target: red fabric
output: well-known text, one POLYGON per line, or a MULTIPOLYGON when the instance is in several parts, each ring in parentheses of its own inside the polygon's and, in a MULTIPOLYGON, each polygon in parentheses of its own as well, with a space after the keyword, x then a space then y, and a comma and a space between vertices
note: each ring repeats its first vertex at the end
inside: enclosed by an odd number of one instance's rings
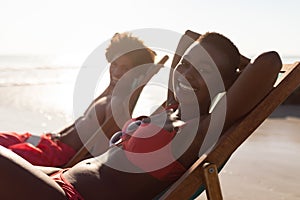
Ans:
POLYGON ((66 195, 69 200, 84 200, 84 199, 74 187, 63 177, 63 173, 69 169, 63 169, 52 175, 51 176, 51 177, 64 191, 66 195))
POLYGON ((52 141, 50 135, 41 135, 41 139, 37 147, 25 141, 30 137, 31 133, 20 134, 14 133, 8 132, 10 133, 0 133, 0 145, 1 145, 11 150, 19 155, 34 165, 47 166, 61 166, 68 162, 76 153, 74 149, 63 143, 59 141, 52 141))
POLYGON ((124 134, 122 145, 124 150, 127 157, 133 164, 146 171, 150 171, 148 173, 154 177, 162 181, 171 181, 175 180, 181 176, 186 170, 172 155, 171 144, 172 139, 175 137, 176 131, 170 132, 153 124, 142 123, 133 133, 127 133, 125 132, 129 124, 135 121, 135 119, 128 121, 123 129, 124 134), (164 160, 168 164, 161 164, 164 160), (152 165, 154 170, 150 170, 152 165), (162 165, 162 167, 158 166, 162 165), (155 168, 160 167, 157 169, 155 168))
MULTIPOLYGON (((130 139, 123 139, 125 140, 126 150, 129 151, 136 153, 146 153, 155 151, 160 149, 171 142, 174 137, 176 133, 175 131, 171 132, 169 132, 162 128, 155 125, 146 123, 142 123, 140 126, 131 136, 127 134, 123 137, 130 137, 130 139)), ((134 120, 130 120, 131 122, 134 120)))
POLYGON ((0 133, 0 145, 1 145, 7 148, 12 145, 22 143, 26 141, 31 135, 30 133, 19 134, 14 132, 9 132, 5 133, 0 133))

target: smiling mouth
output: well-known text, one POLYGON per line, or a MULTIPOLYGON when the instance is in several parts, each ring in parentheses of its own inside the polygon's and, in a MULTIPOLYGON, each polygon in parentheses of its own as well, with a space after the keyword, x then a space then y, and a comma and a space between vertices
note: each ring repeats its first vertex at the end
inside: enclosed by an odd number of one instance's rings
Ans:
POLYGON ((193 87, 192 89, 192 87, 181 82, 179 82, 179 87, 185 90, 191 91, 195 91, 193 87))

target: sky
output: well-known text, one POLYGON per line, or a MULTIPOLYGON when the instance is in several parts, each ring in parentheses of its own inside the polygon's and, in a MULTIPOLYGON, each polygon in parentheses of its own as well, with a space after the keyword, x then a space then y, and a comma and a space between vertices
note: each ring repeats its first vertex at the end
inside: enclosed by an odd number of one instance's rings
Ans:
POLYGON ((115 32, 121 32, 147 28, 154 28, 165 29, 181 33, 188 29, 201 33, 212 31, 220 32, 231 39, 238 47, 241 53, 249 57, 257 55, 265 51, 275 50, 282 56, 292 56, 300 58, 300 28, 299 24, 300 18, 300 1, 294 0, 272 0, 230 1, 212 0, 208 1, 200 0, 153 0, 149 1, 143 0, 115 0, 111 1, 91 0, 80 1, 76 0, 53 0, 49 1, 41 0, 0 0, 0 54, 51 55, 62 55, 78 61, 92 52, 102 42, 112 37, 115 32))

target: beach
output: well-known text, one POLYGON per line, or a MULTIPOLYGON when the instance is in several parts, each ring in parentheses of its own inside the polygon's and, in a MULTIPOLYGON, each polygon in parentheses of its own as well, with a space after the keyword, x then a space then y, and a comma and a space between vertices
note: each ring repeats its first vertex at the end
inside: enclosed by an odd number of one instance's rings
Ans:
MULTIPOLYGON (((220 178, 224 199, 243 199, 247 200, 268 199, 276 200, 287 199, 300 199, 300 133, 300 106, 280 106, 252 135, 234 154, 225 166, 220 174, 220 178)), ((16 68, 2 67, 0 74, 0 91, 1 95, 0 104, 0 131, 13 131, 21 133, 28 132, 38 135, 45 132, 56 132, 74 121, 73 110, 73 95, 74 85, 79 67, 56 67, 43 65, 42 67, 20 67, 16 68)), ((149 91, 143 98, 148 99, 154 98, 149 91)), ((203 194, 197 199, 206 199, 205 194, 203 194)), ((148 102, 150 106, 152 102, 148 102)))
MULTIPOLYGON (((295 200, 300 199, 300 192, 299 188, 300 182, 300 132, 300 106, 280 106, 269 118, 265 120, 261 126, 239 147, 229 160, 219 175, 223 195, 224 199, 237 200, 241 199, 246 200, 264 200, 268 199, 277 200, 295 200)), ((198 200, 206 199, 205 193, 198 198, 198 200)))

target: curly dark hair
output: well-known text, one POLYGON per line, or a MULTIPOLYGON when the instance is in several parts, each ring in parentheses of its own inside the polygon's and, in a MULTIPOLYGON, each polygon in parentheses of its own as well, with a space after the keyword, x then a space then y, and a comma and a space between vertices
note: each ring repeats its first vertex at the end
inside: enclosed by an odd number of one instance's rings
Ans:
POLYGON ((116 33, 111 40, 111 44, 107 47, 106 52, 106 57, 107 61, 111 63, 114 60, 119 57, 123 55, 125 55, 129 57, 132 61, 134 65, 135 66, 136 66, 149 63, 154 63, 154 58, 155 60, 156 53, 148 47, 144 45, 144 42, 136 37, 132 36, 130 33, 124 32, 126 33, 116 33))

